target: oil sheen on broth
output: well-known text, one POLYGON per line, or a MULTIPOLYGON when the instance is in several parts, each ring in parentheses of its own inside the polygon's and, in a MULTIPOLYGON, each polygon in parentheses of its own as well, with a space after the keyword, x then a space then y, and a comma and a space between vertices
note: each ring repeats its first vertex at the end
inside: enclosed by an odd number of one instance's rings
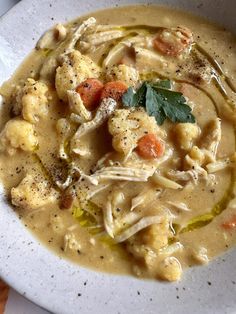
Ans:
POLYGON ((235 154, 236 48, 234 36, 227 31, 202 19, 164 7, 146 6, 132 6, 99 11, 65 25, 58 24, 42 36, 35 49, 19 68, 11 79, 2 85, 0 91, 4 101, 1 114, 0 157, 1 178, 7 195, 15 210, 24 223, 38 238, 61 256, 97 270, 175 281, 181 279, 183 267, 199 264, 206 264, 214 257, 234 245, 236 237, 235 190, 235 154))

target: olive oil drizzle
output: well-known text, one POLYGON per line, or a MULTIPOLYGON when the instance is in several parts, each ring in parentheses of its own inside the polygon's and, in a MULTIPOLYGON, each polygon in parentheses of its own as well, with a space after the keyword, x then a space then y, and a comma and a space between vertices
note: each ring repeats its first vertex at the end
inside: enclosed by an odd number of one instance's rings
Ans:
POLYGON ((204 56, 214 69, 216 73, 221 76, 221 79, 223 79, 230 89, 235 93, 236 93, 236 90, 232 83, 230 78, 225 75, 221 67, 217 61, 212 57, 210 55, 204 48, 199 45, 200 44, 195 43, 194 45, 197 50, 204 56))
POLYGON ((233 199, 234 195, 235 177, 234 173, 233 175, 232 173, 230 183, 226 191, 223 196, 214 206, 210 212, 193 218, 188 222, 186 226, 181 229, 180 228, 179 234, 195 230, 196 229, 203 227, 210 223, 214 218, 222 213, 228 206, 229 202, 233 199))

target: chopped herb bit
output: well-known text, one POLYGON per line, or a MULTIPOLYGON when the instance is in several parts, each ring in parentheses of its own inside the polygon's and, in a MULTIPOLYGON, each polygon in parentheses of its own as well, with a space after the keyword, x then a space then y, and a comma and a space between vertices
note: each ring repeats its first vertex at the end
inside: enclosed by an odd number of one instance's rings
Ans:
POLYGON ((149 116, 154 116, 156 120, 158 125, 162 125, 166 118, 175 123, 178 122, 187 123, 185 122, 193 123, 195 122, 195 118, 191 112, 191 108, 187 105, 186 100, 182 93, 171 90, 171 82, 168 80, 161 81, 152 83, 147 81, 143 83, 139 89, 135 91, 132 87, 128 88, 127 92, 123 95, 122 100, 124 106, 129 107, 144 107, 149 116))

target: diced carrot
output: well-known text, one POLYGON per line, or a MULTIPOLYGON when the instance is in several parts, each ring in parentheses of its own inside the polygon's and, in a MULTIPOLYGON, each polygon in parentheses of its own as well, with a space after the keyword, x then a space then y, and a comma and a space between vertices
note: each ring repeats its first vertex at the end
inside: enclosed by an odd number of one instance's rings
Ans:
POLYGON ((193 40, 193 36, 191 30, 185 27, 179 26, 176 28, 163 29, 159 31, 153 41, 153 46, 156 50, 164 55, 173 56, 171 57, 176 57, 181 54, 182 51, 192 44, 193 40))
POLYGON ((221 225, 224 229, 229 230, 230 230, 236 227, 236 215, 234 215, 231 219, 225 222, 221 225))
POLYGON ((164 154, 165 147, 164 142, 159 139, 153 134, 146 134, 138 140, 138 144, 136 150, 139 155, 140 156, 145 159, 152 159, 160 157, 164 154))
POLYGON ((184 49, 185 48, 184 46, 179 44, 173 43, 166 41, 163 40, 160 34, 158 34, 154 39, 153 41, 153 45, 155 49, 165 55, 171 56, 174 57, 178 56, 184 49))
POLYGON ((103 87, 104 86, 102 82, 97 79, 93 78, 88 78, 79 85, 77 86, 76 91, 76 92, 80 94, 82 100, 86 108, 91 111, 95 109, 99 104, 101 94, 103 87))
POLYGON ((122 95, 126 92, 128 88, 126 84, 121 81, 112 81, 107 83, 106 83, 102 91, 101 95, 101 99, 107 98, 111 98, 117 101, 120 101, 122 97, 122 95))

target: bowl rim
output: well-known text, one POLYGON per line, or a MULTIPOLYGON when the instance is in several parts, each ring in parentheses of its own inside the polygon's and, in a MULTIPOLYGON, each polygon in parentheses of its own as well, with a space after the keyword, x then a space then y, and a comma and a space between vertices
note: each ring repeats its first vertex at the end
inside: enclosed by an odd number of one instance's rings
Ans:
MULTIPOLYGON (((224 254, 224 258, 218 257, 215 262, 204 268, 195 268, 187 271, 182 283, 167 284, 163 282, 148 281, 124 276, 100 273, 71 263, 58 257, 39 243, 37 239, 26 229, 22 228, 22 224, 4 198, 3 190, 0 190, 0 201, 2 209, 2 216, 0 220, 0 275, 7 283, 28 299, 51 312, 64 313, 74 313, 80 311, 90 314, 92 310, 98 313, 108 312, 115 313, 127 311, 131 313, 136 312, 140 313, 148 309, 149 313, 156 313, 157 308, 170 313, 188 313, 191 309, 192 313, 208 313, 221 313, 227 303, 227 313, 233 313, 236 308, 236 302, 234 298, 236 291, 236 285, 232 283, 236 275, 233 265, 236 255, 236 250, 232 250, 224 254), (171 301, 171 305, 165 302, 167 295, 171 301), (210 290, 208 282, 214 282, 210 290), (213 301, 213 304, 207 304, 206 301, 213 301), (222 292, 222 283, 226 292, 222 292), (196 290, 199 295, 196 299, 196 290), (23 260, 23 264, 17 265, 23 260), (181 303, 176 296, 180 297, 181 303), (189 299, 192 303, 190 307, 189 299)), ((0 18, 0 28, 7 30, 0 35, 3 45, 0 49, 0 70, 4 70, 0 76, 0 85, 22 60, 25 54, 35 46, 35 38, 40 36, 43 31, 55 23, 51 18, 51 14, 58 20, 65 21, 65 17, 76 17, 75 10, 68 7, 72 4, 81 11, 82 15, 86 12, 115 5, 118 1, 114 0, 109 1, 103 0, 99 1, 94 4, 92 0, 83 1, 82 7, 76 0, 69 0, 63 4, 58 0, 51 0, 52 9, 49 14, 50 9, 48 0, 22 0, 0 18), (35 31, 26 29, 33 19, 38 27, 35 31), (6 68, 3 63, 5 57, 9 55, 9 63, 6 68), (17 21, 14 35, 12 31, 13 21, 17 21), (22 30, 26 32, 26 37, 21 34, 22 30), (23 43, 17 43, 17 39, 21 39, 23 43), (18 48, 17 53, 12 50, 18 48), (38 8, 40 2, 40 12, 38 8), (16 58, 12 62, 11 58, 16 58)), ((119 0, 118 5, 137 3, 148 3, 144 0, 119 0)), ((194 0, 192 2, 196 6, 195 13, 201 13, 201 8, 196 8, 202 1, 194 0)), ((218 6, 226 3, 222 0, 208 1, 218 6)), ((179 0, 181 9, 186 8, 187 0, 179 0)), ((170 5, 177 1, 168 0, 166 4, 170 5)))

